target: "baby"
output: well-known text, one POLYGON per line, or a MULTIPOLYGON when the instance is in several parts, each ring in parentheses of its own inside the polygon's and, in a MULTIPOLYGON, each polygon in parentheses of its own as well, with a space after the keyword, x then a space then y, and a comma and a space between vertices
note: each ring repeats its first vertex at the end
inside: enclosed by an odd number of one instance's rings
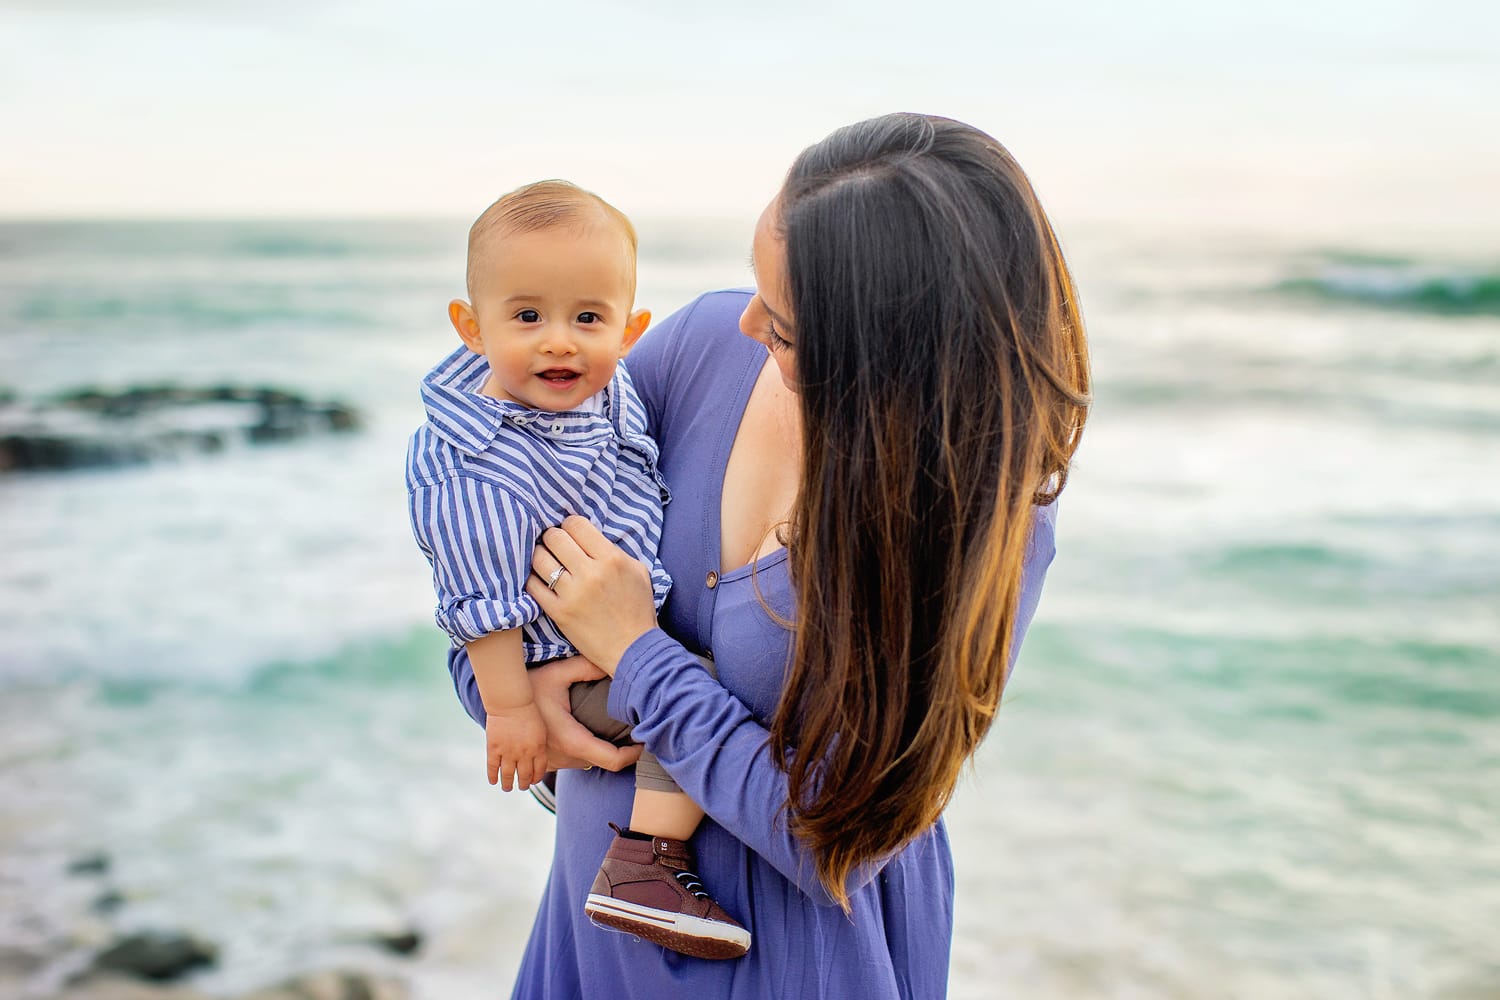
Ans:
MULTIPOLYGON (((644 332, 651 315, 634 307, 637 238, 629 219, 601 199, 564 180, 527 185, 498 199, 471 226, 468 245, 467 300, 451 301, 448 315, 464 345, 427 374, 421 387, 428 420, 412 437, 407 463, 410 515, 417 542, 433 567, 437 622, 453 640, 455 657, 469 657, 484 709, 489 782, 524 789, 545 779, 547 731, 532 695, 526 669, 576 652, 525 590, 537 537, 572 513, 584 516, 627 552, 650 565, 658 608, 671 584, 656 556, 668 494, 656 471, 657 445, 646 433, 645 410, 620 359, 644 332)), ((701 958, 737 958, 748 950, 751 934, 713 901, 695 875, 688 842, 704 814, 648 753, 641 754, 629 830, 618 828, 584 907, 593 922, 701 958)), ((608 680, 572 686, 573 715, 597 735, 617 743, 628 742, 628 729, 605 714, 608 680)))

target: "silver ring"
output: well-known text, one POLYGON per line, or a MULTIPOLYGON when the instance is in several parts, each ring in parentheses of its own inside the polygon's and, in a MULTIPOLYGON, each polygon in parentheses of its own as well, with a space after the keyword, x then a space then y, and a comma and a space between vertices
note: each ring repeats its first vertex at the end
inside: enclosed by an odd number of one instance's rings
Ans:
POLYGON ((561 576, 566 572, 566 568, 560 565, 550 574, 546 581, 546 585, 549 590, 555 591, 555 587, 561 576))

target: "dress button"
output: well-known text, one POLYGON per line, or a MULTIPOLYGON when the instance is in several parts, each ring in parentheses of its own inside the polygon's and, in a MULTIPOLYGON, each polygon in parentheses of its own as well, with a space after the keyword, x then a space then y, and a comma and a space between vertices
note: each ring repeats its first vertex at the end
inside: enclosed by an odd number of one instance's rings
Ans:
POLYGON ((706 578, 706 585, 710 590, 716 587, 720 577, 716 571, 709 571, 706 578))

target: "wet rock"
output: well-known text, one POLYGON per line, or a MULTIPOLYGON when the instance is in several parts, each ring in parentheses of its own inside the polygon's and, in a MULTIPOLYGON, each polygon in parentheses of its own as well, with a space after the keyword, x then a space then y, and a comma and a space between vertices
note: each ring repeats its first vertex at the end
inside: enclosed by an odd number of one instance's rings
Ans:
POLYGON ((423 940, 420 932, 412 929, 397 933, 376 935, 373 941, 392 953, 405 956, 415 953, 421 946, 423 940))
POLYGON ((21 980, 32 975, 44 966, 47 961, 45 956, 37 952, 11 944, 0 943, 0 984, 6 984, 21 980))
POLYGON ((82 875, 104 874, 110 869, 110 857, 105 852, 94 852, 77 857, 69 863, 68 870, 69 874, 82 875))
POLYGON ((125 895, 116 890, 108 890, 96 897, 92 904, 92 908, 95 913, 102 915, 108 915, 117 911, 126 901, 125 895))
POLYGON ((238 1000, 407 1000, 410 993, 405 983, 398 979, 347 970, 328 970, 297 977, 272 987, 244 995, 238 1000))
POLYGON ((55 996, 52 1000, 211 1000, 206 994, 181 985, 168 985, 135 979, 117 973, 96 973, 88 975, 69 984, 63 992, 55 996))
POLYGON ((78 389, 44 400, 27 402, 0 397, 0 471, 40 471, 137 464, 163 459, 221 451, 235 443, 260 444, 290 440, 317 433, 348 433, 362 425, 358 412, 343 402, 312 400, 287 390, 261 386, 219 386, 195 388, 166 385, 144 385, 111 392, 92 387, 78 389))
POLYGON ((318 413, 326 421, 329 428, 334 431, 348 431, 357 430, 361 424, 358 414, 353 408, 343 404, 334 403, 321 408, 318 413))
POLYGON ((213 964, 217 958, 217 946, 177 932, 149 931, 130 935, 119 940, 96 957, 92 970, 99 972, 117 972, 157 981, 174 979, 195 968, 213 964))

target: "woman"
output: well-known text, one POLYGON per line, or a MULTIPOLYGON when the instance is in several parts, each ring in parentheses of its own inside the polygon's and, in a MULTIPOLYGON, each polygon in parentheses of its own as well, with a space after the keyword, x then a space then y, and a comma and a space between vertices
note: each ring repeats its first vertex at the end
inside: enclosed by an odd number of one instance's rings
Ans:
MULTIPOLYGON (((600 818, 628 812, 630 778, 601 769, 560 775, 556 859, 514 994, 519 997, 942 997, 952 933, 953 867, 941 814, 964 764, 991 725, 1013 654, 1033 614, 1053 547, 1053 509, 1086 418, 1087 348, 1070 278, 1052 231, 1019 167, 993 139, 956 121, 895 114, 842 129, 802 153, 758 224, 753 245, 757 292, 707 294, 645 337, 629 361, 661 447, 661 470, 672 489, 660 557, 676 583, 657 627, 647 574, 578 517, 544 534, 528 589, 587 657, 615 679, 609 703, 709 815, 694 842, 699 866, 721 903, 755 934, 750 955, 728 963, 687 959, 590 925, 579 909, 593 865, 613 838, 600 818), (717 682, 699 667, 695 652, 715 659, 717 682), (543 583, 561 565, 554 593, 543 583)), ((599 750, 557 718, 564 684, 583 672, 577 663, 532 672, 563 764, 599 750)))

